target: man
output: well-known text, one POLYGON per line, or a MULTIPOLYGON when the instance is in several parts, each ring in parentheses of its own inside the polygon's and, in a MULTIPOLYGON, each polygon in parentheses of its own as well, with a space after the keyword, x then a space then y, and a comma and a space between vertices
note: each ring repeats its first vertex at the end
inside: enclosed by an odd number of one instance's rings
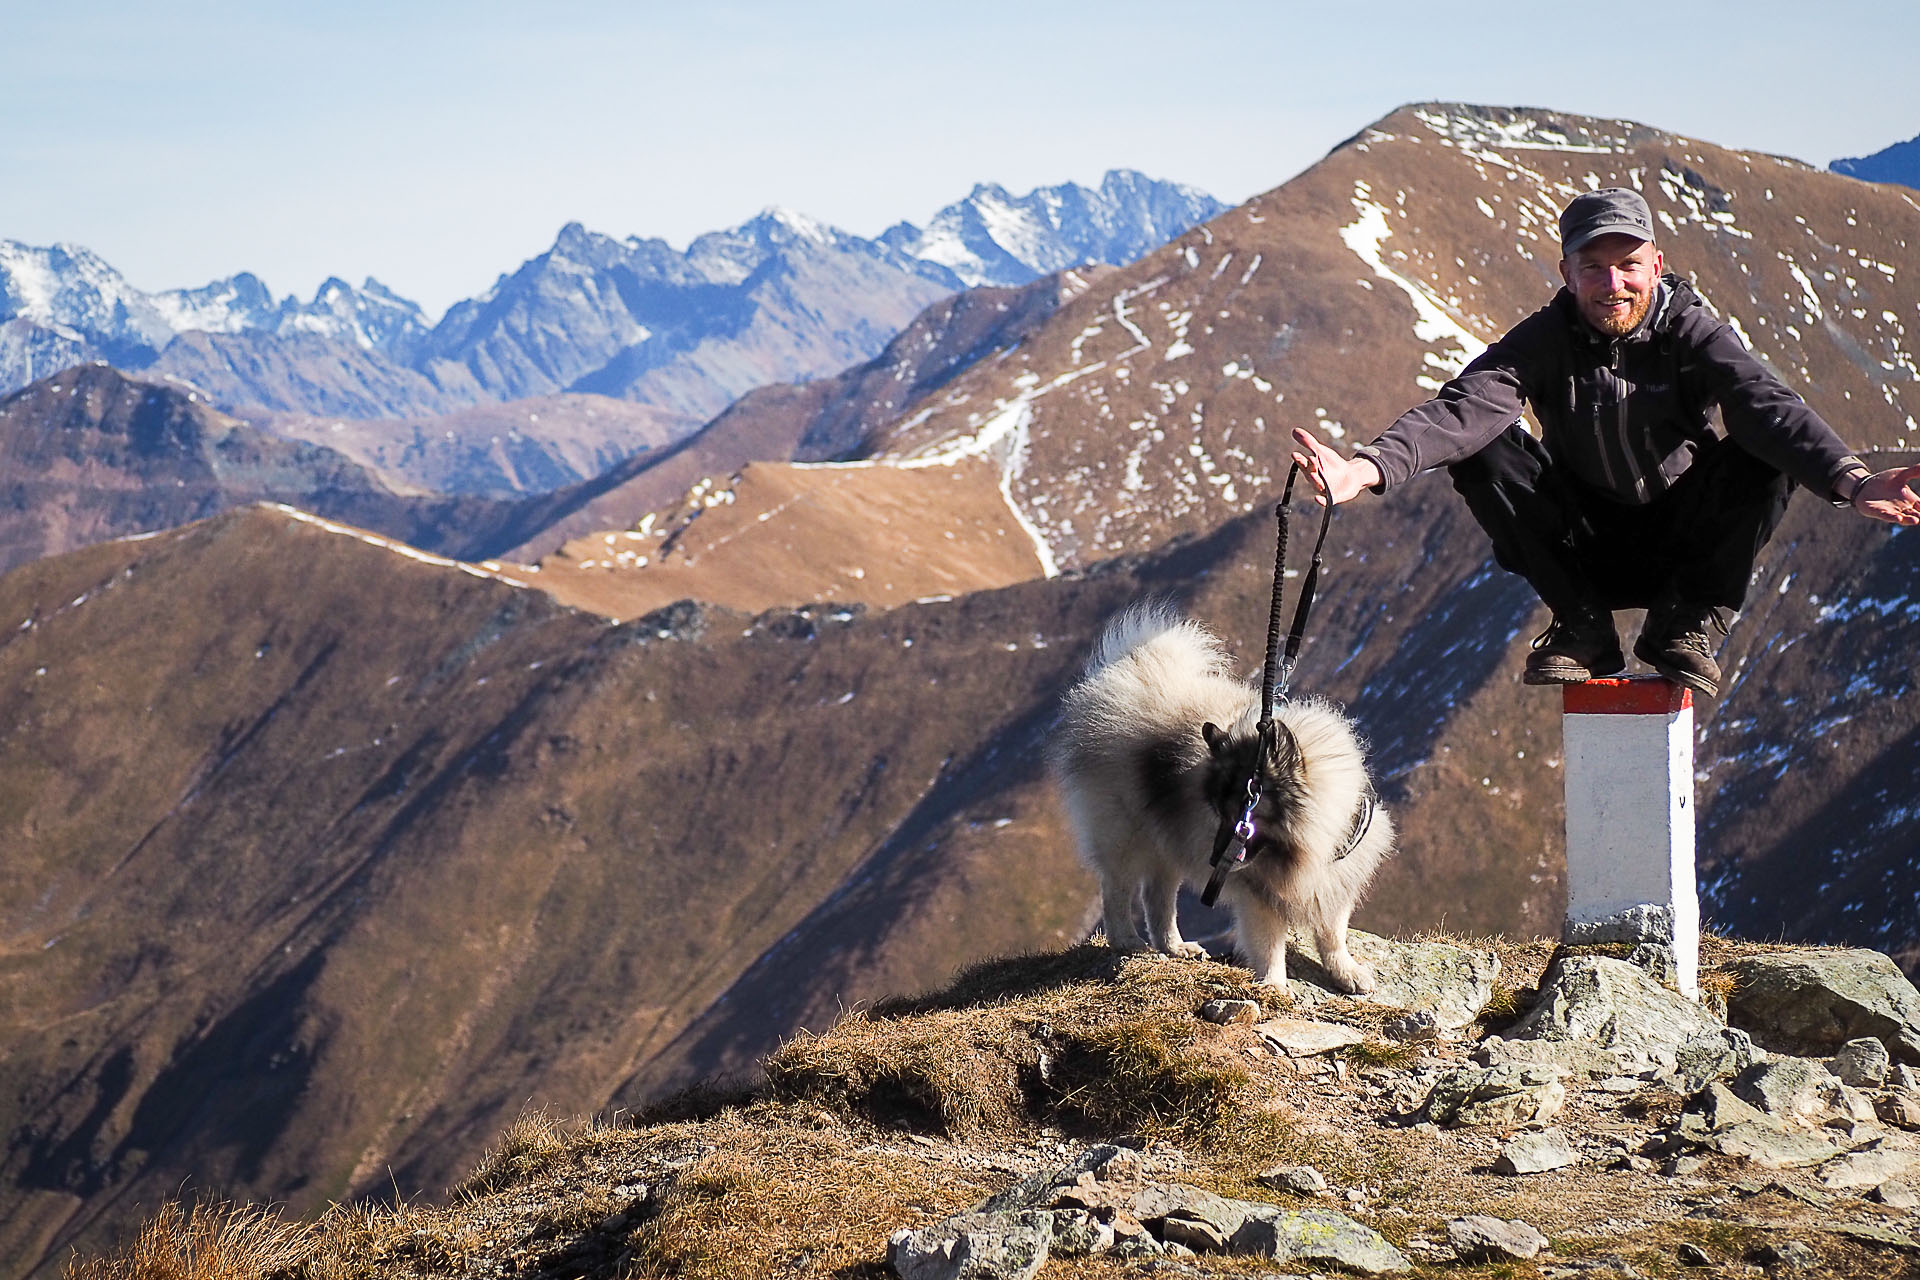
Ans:
POLYGON ((1824 421, 1762 366, 1684 280, 1665 272, 1647 203, 1637 192, 1616 187, 1577 196, 1560 215, 1563 291, 1476 358, 1433 399, 1407 412, 1349 461, 1303 429, 1293 433, 1323 505, 1387 491, 1427 468, 1445 466, 1504 568, 1525 577, 1554 614, 1524 666, 1527 684, 1564 684, 1612 674, 1626 667, 1612 611, 1643 606, 1649 611, 1633 654, 1668 678, 1715 697, 1721 678, 1708 628, 1727 631, 1722 611, 1741 608, 1756 555, 1782 520, 1794 484, 1866 516, 1901 525, 1920 525, 1920 465, 1872 473, 1824 421), (1542 431, 1536 441, 1519 422, 1523 405, 1530 405, 1542 431))

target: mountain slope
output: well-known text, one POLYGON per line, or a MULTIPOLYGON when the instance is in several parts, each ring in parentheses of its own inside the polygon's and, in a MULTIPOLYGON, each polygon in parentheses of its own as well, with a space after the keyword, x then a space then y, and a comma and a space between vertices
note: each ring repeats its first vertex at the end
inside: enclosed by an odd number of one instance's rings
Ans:
POLYGON ((827 461, 858 452, 869 434, 880 430, 912 404, 965 369, 1008 350, 1103 273, 1097 268, 1049 276, 1017 290, 981 288, 950 295, 924 310, 872 360, 828 378, 764 387, 747 394, 712 421, 667 449, 634 457, 589 480, 526 505, 490 553, 517 559, 538 559, 569 539, 600 530, 630 528, 646 515, 676 504, 691 488, 731 474, 755 460, 827 461))
POLYGON ((1831 171, 1870 182, 1895 183, 1911 188, 1920 188, 1920 136, 1903 142, 1895 143, 1869 156, 1835 159, 1829 166, 1831 171))
POLYGON ((354 461, 331 449, 273 437, 217 412, 195 394, 174 386, 137 381, 101 364, 75 367, 0 399, 0 455, 8 480, 0 510, 0 569, 107 538, 164 530, 237 505, 263 500, 293 502, 334 518, 349 520, 428 548, 468 553, 505 517, 505 505, 476 498, 422 498, 397 495, 354 461))

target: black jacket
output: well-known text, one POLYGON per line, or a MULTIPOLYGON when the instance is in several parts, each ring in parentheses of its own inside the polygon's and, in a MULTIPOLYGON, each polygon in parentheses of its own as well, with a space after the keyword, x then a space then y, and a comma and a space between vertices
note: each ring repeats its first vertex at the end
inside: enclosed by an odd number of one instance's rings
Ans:
POLYGON ((1829 425, 1758 362, 1727 324, 1715 318, 1686 280, 1667 273, 1645 320, 1624 338, 1605 336, 1584 321, 1567 289, 1492 345, 1427 402, 1407 412, 1373 443, 1356 451, 1379 465, 1382 493, 1419 472, 1470 457, 1521 416, 1522 404, 1531 405, 1549 454, 1589 487, 1625 504, 1645 504, 1662 495, 1691 464, 1703 443, 1717 437, 1716 416, 1733 442, 1831 502, 1837 480, 1866 470, 1829 425))

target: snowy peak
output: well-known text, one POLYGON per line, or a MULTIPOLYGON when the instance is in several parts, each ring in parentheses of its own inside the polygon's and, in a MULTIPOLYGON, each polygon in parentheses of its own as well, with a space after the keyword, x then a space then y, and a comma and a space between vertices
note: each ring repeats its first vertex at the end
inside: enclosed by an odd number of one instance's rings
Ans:
POLYGON ((882 241, 909 255, 945 266, 967 285, 1020 285, 1053 271, 1090 262, 1125 264, 1225 210, 1225 206, 1197 188, 1153 179, 1131 170, 1112 170, 1095 190, 1071 182, 1038 189, 1017 198, 997 184, 979 184, 966 199, 940 210, 923 230, 905 222, 884 233, 882 241))
POLYGON ((114 269, 89 250, 69 243, 40 247, 0 239, 0 323, 18 320, 73 340, 91 341, 118 359, 156 351, 173 335, 165 318, 147 295, 129 285, 114 269))

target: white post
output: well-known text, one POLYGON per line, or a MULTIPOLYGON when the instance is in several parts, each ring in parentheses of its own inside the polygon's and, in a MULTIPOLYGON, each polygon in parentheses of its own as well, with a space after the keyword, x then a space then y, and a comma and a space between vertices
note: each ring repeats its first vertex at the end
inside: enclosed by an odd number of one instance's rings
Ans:
POLYGON ((1564 687, 1564 749, 1568 907, 1564 937, 1568 943, 1635 942, 1670 947, 1679 990, 1697 999, 1699 910, 1695 878, 1695 838, 1693 788, 1693 717, 1690 691, 1659 676, 1590 680, 1564 687))

